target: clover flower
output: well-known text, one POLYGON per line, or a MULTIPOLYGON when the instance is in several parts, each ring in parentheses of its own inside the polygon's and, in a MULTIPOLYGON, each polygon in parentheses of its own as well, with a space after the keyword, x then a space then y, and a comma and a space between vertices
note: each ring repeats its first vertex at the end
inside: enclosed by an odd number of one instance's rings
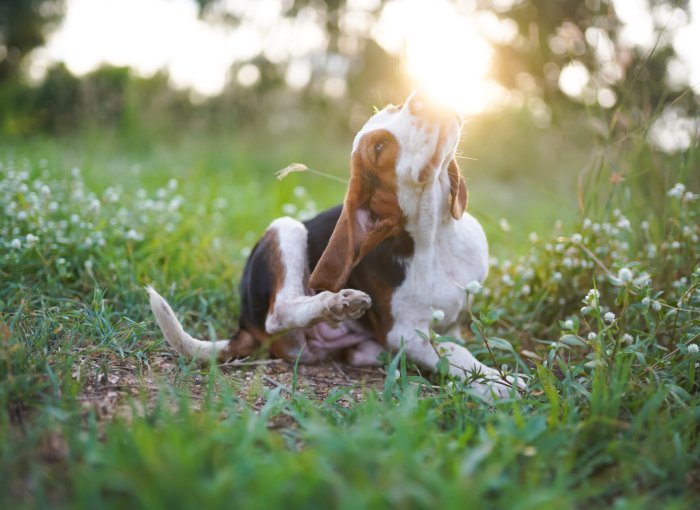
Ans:
POLYGON ((688 353, 691 354, 695 354, 699 352, 700 350, 700 349, 697 344, 693 343, 687 346, 688 353))
POLYGON ((679 198, 683 196, 686 188, 684 184, 680 183, 676 183, 673 188, 672 188, 667 192, 667 196, 679 198))
POLYGON ((432 320, 436 322, 440 322, 445 319, 445 314, 443 310, 439 309, 434 309, 432 312, 432 320))
POLYGON ((15 238, 11 241, 10 246, 11 248, 16 249, 20 249, 22 245, 22 244, 20 240, 21 239, 15 238))
POLYGON ((470 294, 478 294, 482 289, 482 285, 477 281, 475 280, 468 283, 465 288, 470 294))
POLYGON ((603 318, 605 322, 610 323, 614 322, 616 317, 614 313, 612 312, 606 312, 603 318))
POLYGON ((583 301, 584 303, 588 305, 593 306, 598 303, 600 296, 600 292, 596 289, 590 289, 586 295, 583 301))
POLYGON ((589 332, 587 336, 587 338, 589 341, 593 341, 593 340, 597 339, 597 333, 593 332, 589 332))

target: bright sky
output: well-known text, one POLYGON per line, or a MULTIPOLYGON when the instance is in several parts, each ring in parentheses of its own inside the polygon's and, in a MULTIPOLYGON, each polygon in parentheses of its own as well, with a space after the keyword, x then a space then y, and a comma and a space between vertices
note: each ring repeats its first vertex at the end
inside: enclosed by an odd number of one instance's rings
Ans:
MULTIPOLYGON (((39 79, 51 62, 62 61, 75 73, 83 74, 105 63, 131 66, 144 76, 166 68, 175 86, 192 88, 202 95, 213 95, 221 91, 229 78, 228 74, 232 63, 263 53, 271 61, 291 61, 286 79, 292 87, 304 87, 311 75, 311 59, 324 53, 327 44, 326 35, 319 26, 318 12, 307 8, 294 20, 279 20, 285 0, 221 0, 218 7, 243 17, 243 23, 236 28, 223 24, 212 25, 200 20, 194 0, 68 0, 66 17, 45 48, 36 51, 31 61, 30 76, 39 79)), ((487 39, 510 41, 517 35, 514 23, 500 20, 493 14, 460 10, 445 0, 392 0, 387 3, 376 26, 370 27, 361 9, 376 6, 379 0, 350 0, 349 5, 354 12, 345 23, 359 32, 367 29, 383 47, 405 55, 409 73, 417 84, 468 113, 477 113, 507 94, 498 84, 485 79, 491 64, 491 48, 487 39)), ((627 45, 648 48, 654 44, 653 18, 670 28, 669 36, 680 58, 668 68, 672 80, 693 85, 700 92, 700 0, 690 0, 691 19, 687 21, 684 11, 661 7, 651 11, 645 1, 614 0, 614 6, 624 25, 620 37, 627 45)), ((560 73, 560 86, 565 93, 575 97, 585 93, 589 74, 585 67, 574 61, 560 73)), ((597 43, 596 50, 601 61, 610 60, 610 73, 616 73, 609 54, 611 43, 589 28, 585 35, 587 41, 597 43)), ((259 77, 255 66, 245 66, 236 77, 243 84, 253 84, 259 77)), ((601 89, 593 100, 604 106, 616 102, 611 89, 601 89)), ((327 83, 324 89, 331 95, 344 93, 344 83, 337 79, 327 83)))

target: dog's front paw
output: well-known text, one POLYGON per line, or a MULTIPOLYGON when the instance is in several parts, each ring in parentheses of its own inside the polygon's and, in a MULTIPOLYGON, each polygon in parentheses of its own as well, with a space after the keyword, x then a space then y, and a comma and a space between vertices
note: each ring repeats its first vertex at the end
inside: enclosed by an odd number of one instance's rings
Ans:
POLYGON ((356 319, 362 316, 372 303, 370 296, 363 292, 352 289, 344 289, 336 293, 329 293, 324 312, 324 319, 333 322, 339 322, 350 319, 356 319))
POLYGON ((518 390, 525 390, 526 386, 526 382, 520 377, 507 376, 504 381, 498 372, 489 370, 487 374, 471 383, 470 387, 474 390, 486 401, 491 403, 495 400, 513 397, 519 399, 519 394, 518 390))

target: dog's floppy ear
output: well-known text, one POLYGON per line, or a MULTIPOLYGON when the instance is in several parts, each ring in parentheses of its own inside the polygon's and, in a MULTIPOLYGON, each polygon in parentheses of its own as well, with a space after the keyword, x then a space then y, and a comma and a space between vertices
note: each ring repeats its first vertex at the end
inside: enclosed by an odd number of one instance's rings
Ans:
POLYGON ((468 200, 468 193, 465 182, 461 174, 458 166, 454 158, 453 158, 448 165, 448 175, 450 184, 449 205, 451 214, 453 218, 459 220, 462 216, 467 206, 468 200))
POLYGON ((308 285, 313 289, 323 289, 337 292, 346 282, 353 267, 359 248, 360 240, 363 236, 365 228, 362 215, 358 219, 359 183, 353 175, 344 201, 342 211, 327 246, 312 273, 308 285))
POLYGON ((388 216, 384 219, 375 219, 371 214, 367 203, 369 199, 362 190, 361 178, 357 173, 353 173, 345 199, 342 211, 328 244, 320 258, 310 277, 309 288, 326 290, 337 292, 346 284, 351 272, 364 256, 386 238, 397 233, 398 222, 394 216, 388 216))

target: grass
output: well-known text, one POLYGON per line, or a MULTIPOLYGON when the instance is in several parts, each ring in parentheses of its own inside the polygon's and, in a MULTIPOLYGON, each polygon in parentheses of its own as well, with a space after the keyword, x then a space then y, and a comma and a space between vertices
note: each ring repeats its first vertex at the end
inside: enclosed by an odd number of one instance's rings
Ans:
POLYGON ((492 508, 697 508, 700 500, 699 391, 700 261, 697 149, 676 158, 661 157, 639 143, 613 163, 608 158, 586 174, 586 219, 566 211, 563 223, 528 238, 530 227, 554 222, 552 212, 576 201, 570 187, 546 195, 522 192, 518 208, 510 194, 498 199, 499 180, 472 180, 473 213, 489 217, 485 224, 496 255, 484 289, 475 298, 465 338, 474 354, 487 361, 486 339, 500 364, 529 376, 528 392, 519 399, 486 405, 462 385, 439 374, 421 374, 399 354, 387 360, 385 370, 363 371, 331 366, 316 369, 277 363, 201 368, 169 355, 147 307, 142 285, 150 282, 165 293, 190 330, 204 337, 225 336, 234 328, 237 306, 236 283, 246 252, 269 220, 283 211, 306 215, 340 200, 343 185, 301 174, 277 184, 271 173, 295 160, 342 175, 340 150, 331 145, 320 150, 310 141, 283 141, 268 150, 257 150, 244 140, 194 140, 183 147, 155 146, 144 152, 123 151, 102 139, 93 143, 35 139, 0 148, 0 382, 0 508, 20 508, 327 507, 492 508), (499 228, 500 210, 527 211, 508 218, 517 237, 499 228), (623 167, 627 181, 610 186, 606 172, 623 167), (552 195, 561 195, 562 201, 541 205, 552 195))

